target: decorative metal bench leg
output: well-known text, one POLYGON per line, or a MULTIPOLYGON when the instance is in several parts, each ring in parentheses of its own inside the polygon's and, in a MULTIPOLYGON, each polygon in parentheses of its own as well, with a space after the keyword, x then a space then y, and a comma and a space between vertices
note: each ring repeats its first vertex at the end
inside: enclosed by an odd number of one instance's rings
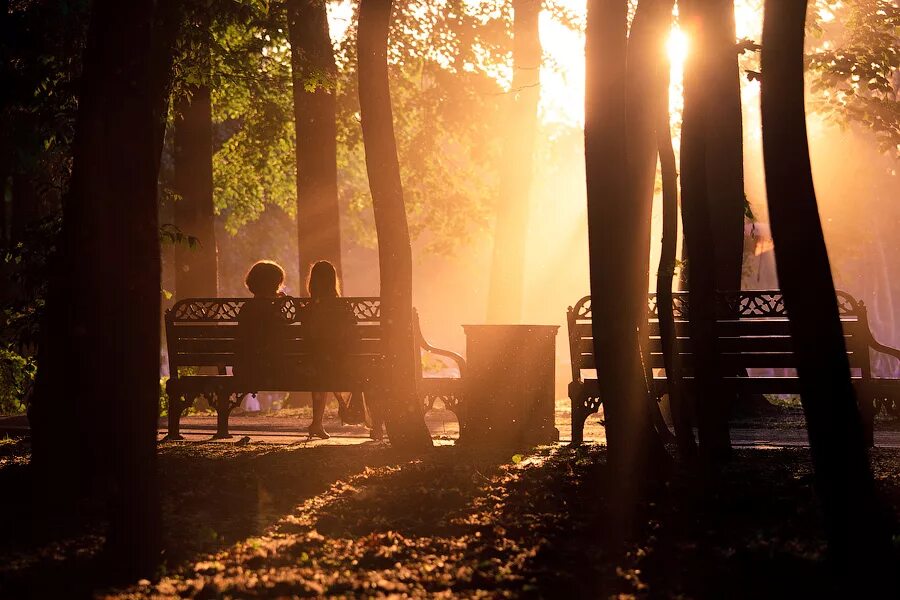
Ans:
POLYGON ((182 395, 176 392, 167 392, 169 396, 168 411, 168 429, 167 434, 162 441, 180 441, 185 440, 180 433, 180 418, 185 409, 187 404, 182 395))
POLYGON ((183 403, 177 400, 173 401, 170 399, 168 411, 168 432, 164 439, 166 441, 180 441, 184 439, 180 432, 180 418, 184 408, 183 403))
POLYGON ((230 439, 233 437, 229 432, 228 420, 233 406, 230 399, 230 395, 225 393, 215 394, 215 408, 217 416, 217 430, 212 439, 230 439))
POLYGON ((583 442, 583 437, 585 422, 587 418, 591 413, 585 405, 585 399, 582 397, 572 400, 571 421, 571 447, 580 446, 583 442))

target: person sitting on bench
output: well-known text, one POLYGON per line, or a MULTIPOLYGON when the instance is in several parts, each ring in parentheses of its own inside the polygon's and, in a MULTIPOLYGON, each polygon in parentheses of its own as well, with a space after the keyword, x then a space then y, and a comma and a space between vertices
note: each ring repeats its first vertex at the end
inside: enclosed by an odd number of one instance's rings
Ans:
MULTIPOLYGON (((318 261, 311 267, 307 282, 307 288, 310 298, 309 304, 301 310, 300 317, 304 340, 308 343, 311 357, 310 366, 317 375, 325 379, 335 378, 345 367, 346 357, 356 337, 355 328, 356 319, 351 307, 340 299, 340 286, 334 266, 329 261, 318 261)), ((330 438, 322 423, 328 393, 315 390, 312 394, 313 410, 313 419, 308 431, 310 437, 330 438)))
POLYGON ((280 300, 284 295, 282 291, 285 275, 283 268, 274 261, 263 260, 254 264, 248 272, 244 283, 254 297, 245 302, 238 316, 238 336, 240 343, 234 371, 236 375, 263 382, 277 376, 279 367, 276 357, 280 356, 278 345, 279 338, 278 331, 285 324, 285 317, 282 313, 283 304, 280 300))

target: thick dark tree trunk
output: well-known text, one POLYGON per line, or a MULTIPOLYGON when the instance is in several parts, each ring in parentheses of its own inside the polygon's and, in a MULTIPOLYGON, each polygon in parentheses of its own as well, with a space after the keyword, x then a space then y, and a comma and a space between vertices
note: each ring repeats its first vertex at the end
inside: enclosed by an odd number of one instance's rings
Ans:
POLYGON ((200 244, 192 248, 180 243, 174 250, 175 266, 175 294, 178 299, 193 297, 213 297, 217 295, 217 250, 215 234, 215 216, 213 203, 212 140, 212 112, 210 90, 207 86, 192 86, 190 91, 176 101, 174 127, 174 187, 179 196, 173 205, 174 223, 184 234, 196 237, 200 244))
POLYGON ((642 218, 646 210, 631 201, 628 177, 626 107, 626 47, 627 1, 594 0, 588 2, 586 49, 585 155, 587 183, 590 269, 593 321, 594 349, 604 410, 611 463, 629 480, 646 475, 650 460, 663 450, 653 428, 640 354, 639 325, 646 317, 647 267, 640 262, 643 252, 642 218))
POLYGON ((160 551, 160 519, 156 473, 156 434, 158 407, 160 275, 156 193, 161 138, 158 134, 164 111, 171 51, 158 48, 171 42, 170 22, 160 21, 161 9, 157 2, 139 0, 127 3, 97 0, 93 5, 77 120, 72 181, 64 208, 63 232, 49 295, 35 394, 29 413, 32 425, 33 463, 39 481, 56 494, 71 495, 73 485, 86 485, 106 499, 110 520, 106 549, 118 577, 152 576, 160 551))
POLYGON ((706 175, 709 207, 715 253, 716 289, 723 291, 738 291, 741 287, 743 253, 745 200, 744 191, 741 96, 734 14, 734 0, 691 0, 684 3, 684 17, 690 35, 695 73, 702 77, 704 104, 703 134, 706 142, 706 175))
POLYGON ((336 65, 328 26, 325 0, 291 0, 288 4, 288 20, 292 57, 294 110, 297 154, 297 222, 298 226, 299 270, 301 278, 306 277, 312 264, 319 260, 329 260, 341 275, 341 233, 337 183, 336 108, 335 89, 336 65))
MULTIPOLYGON (((709 460, 720 461, 730 457, 730 443, 727 419, 730 404, 724 394, 721 375, 716 330, 716 297, 718 274, 727 270, 719 265, 726 263, 718 254, 716 212, 712 206, 714 198, 710 182, 711 163, 709 157, 714 145, 707 129, 708 112, 715 101, 707 87, 712 70, 711 59, 702 49, 709 34, 708 3, 692 0, 679 3, 681 23, 692 40, 700 40, 688 55, 684 71, 684 103, 681 150, 682 211, 689 264, 689 313, 692 346, 696 357, 695 371, 697 420, 701 453, 709 460)), ((737 239, 742 240, 743 230, 742 225, 737 239)))
POLYGON ((803 62, 804 28, 807 2, 803 0, 766 0, 762 46, 762 119, 765 175, 771 228, 777 254, 777 272, 789 316, 818 491, 823 503, 831 552, 840 564, 850 563, 866 571, 852 585, 865 585, 873 579, 886 584, 896 581, 894 567, 883 570, 878 567, 891 556, 890 529, 879 521, 873 482, 866 454, 862 423, 853 388, 829 261, 818 212, 810 165, 805 120, 803 62))
POLYGON ((387 46, 392 7, 392 0, 362 0, 360 4, 358 36, 359 80, 359 98, 368 177, 372 195, 379 250, 379 261, 381 288, 381 316, 387 344, 387 396, 384 408, 387 432, 393 445, 405 450, 416 451, 431 447, 432 442, 424 420, 423 405, 419 402, 416 387, 416 361, 418 357, 414 341, 412 294, 412 266, 411 245, 405 208, 393 122, 387 66, 387 46))
POLYGON ((524 267, 534 155, 538 105, 540 94, 540 68, 542 60, 542 49, 539 36, 539 17, 542 0, 513 0, 513 77, 507 105, 502 169, 500 175, 500 195, 498 204, 488 302, 488 323, 519 323, 522 317, 524 267))

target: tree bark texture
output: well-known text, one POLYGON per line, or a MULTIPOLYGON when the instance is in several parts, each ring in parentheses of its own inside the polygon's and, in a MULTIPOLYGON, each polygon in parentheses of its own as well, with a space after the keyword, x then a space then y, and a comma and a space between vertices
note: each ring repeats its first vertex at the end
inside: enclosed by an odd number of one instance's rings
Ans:
POLYGON ((157 210, 157 179, 161 149, 160 122, 164 123, 172 50, 158 47, 171 42, 170 22, 160 20, 161 3, 145 0, 124 3, 97 0, 93 5, 77 115, 72 182, 64 207, 62 236, 50 287, 35 393, 28 415, 32 424, 33 462, 38 480, 55 493, 71 497, 72 486, 86 485, 107 500, 110 522, 105 549, 117 576, 151 575, 160 557, 160 519, 156 473, 156 435, 158 408, 160 273, 157 210))
MULTIPOLYGON (((681 174, 682 208, 686 248, 689 259, 689 316, 693 349, 696 359, 695 373, 697 421, 701 453, 708 459, 716 461, 725 459, 731 454, 727 419, 730 405, 723 389, 716 332, 716 292, 729 263, 720 249, 718 210, 713 208, 716 196, 710 184, 712 164, 710 157, 716 147, 707 126, 708 113, 716 100, 708 89, 712 69, 708 55, 715 48, 704 50, 712 23, 708 17, 710 3, 699 0, 679 2, 682 26, 696 45, 688 55, 684 70, 684 103, 681 148, 681 174)), ((743 227, 741 219, 740 231, 736 234, 742 245, 743 227)), ((737 263, 737 280, 740 281, 740 263, 737 263)))
POLYGON ((196 237, 200 244, 192 248, 179 243, 174 250, 175 266, 175 292, 178 299, 193 297, 216 297, 218 288, 217 248, 215 233, 215 214, 213 202, 212 139, 212 111, 210 89, 206 86, 192 86, 189 92, 176 101, 174 124, 174 185, 179 197, 173 204, 174 223, 184 234, 196 237))
POLYGON ((312 264, 320 260, 329 260, 341 276, 341 232, 337 182, 336 107, 335 88, 336 68, 333 48, 329 32, 325 0, 291 0, 288 4, 288 22, 292 56, 294 110, 296 136, 297 178, 297 215, 299 259, 299 271, 301 278, 306 277, 312 264))
POLYGON ((685 64, 685 95, 691 94, 694 105, 701 107, 703 118, 690 123, 704 139, 704 158, 707 201, 713 239, 716 290, 740 291, 742 270, 745 204, 743 166, 742 121, 739 71, 737 56, 734 10, 734 0, 687 0, 679 4, 681 26, 691 39, 691 50, 685 64))
POLYGON ((542 50, 539 34, 539 18, 542 0, 513 0, 513 77, 508 99, 500 188, 488 298, 488 323, 520 323, 522 318, 523 287, 530 200, 533 175, 535 141, 540 93, 540 69, 542 61, 542 50))
POLYGON ((393 121, 388 75, 387 49, 392 0, 362 0, 360 4, 358 33, 359 93, 363 139, 378 240, 381 289, 381 316, 387 348, 387 396, 384 408, 387 432, 393 446, 412 451, 431 447, 432 442, 424 420, 424 411, 416 390, 416 362, 419 358, 414 339, 412 298, 412 266, 411 245, 402 187, 393 121))
POLYGON ((765 175, 770 220, 777 256, 777 272, 789 317, 818 492, 823 502, 830 549, 841 565, 851 563, 865 570, 864 577, 853 580, 862 584, 875 573, 886 573, 886 582, 893 576, 876 567, 891 556, 889 530, 879 519, 872 476, 869 467, 859 409, 856 402, 827 251, 819 217, 809 158, 804 103, 803 53, 806 0, 766 0, 763 37, 761 106, 765 175))
POLYGON ((646 320, 647 265, 640 262, 643 252, 642 220, 645 209, 633 202, 630 194, 626 112, 627 1, 594 0, 588 2, 586 48, 585 154, 588 204, 588 223, 594 347, 598 377, 603 404, 611 463, 627 477, 644 476, 649 457, 659 450, 649 411, 649 400, 640 353, 639 326, 642 319, 646 320))

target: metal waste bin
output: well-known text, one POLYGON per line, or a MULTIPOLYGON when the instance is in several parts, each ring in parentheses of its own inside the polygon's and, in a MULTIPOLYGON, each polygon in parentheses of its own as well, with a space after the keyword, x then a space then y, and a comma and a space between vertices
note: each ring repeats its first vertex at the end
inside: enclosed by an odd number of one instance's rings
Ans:
POLYGON ((543 325, 463 325, 467 340, 466 424, 460 439, 463 443, 526 446, 559 441, 559 432, 555 425, 555 340, 559 326, 543 325))

